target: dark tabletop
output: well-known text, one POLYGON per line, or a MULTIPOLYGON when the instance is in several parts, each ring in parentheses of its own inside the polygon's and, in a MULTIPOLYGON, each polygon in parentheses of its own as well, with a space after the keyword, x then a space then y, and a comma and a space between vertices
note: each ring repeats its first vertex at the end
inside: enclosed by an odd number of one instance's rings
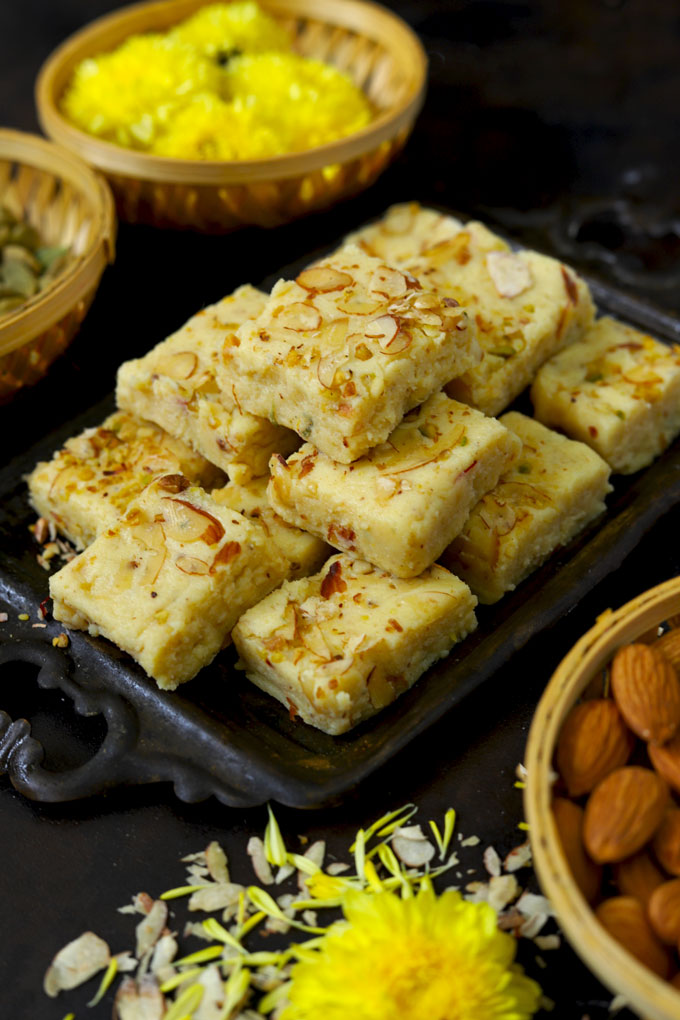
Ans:
MULTIPOLYGON (((112 390, 116 365, 166 336, 199 307, 333 240, 395 201, 415 198, 483 217, 517 238, 569 259, 590 272, 671 311, 680 312, 680 14, 674 0, 571 0, 569 4, 515 0, 402 0, 389 4, 418 31, 430 58, 430 92, 411 141, 398 161, 367 193, 339 208, 272 232, 250 230, 219 238, 121 226, 116 264, 107 272, 81 333, 50 378, 0 411, 0 428, 5 462, 112 390)), ((115 791, 84 802, 49 806, 28 802, 0 775, 0 1019, 58 1020, 71 1009, 77 1016, 110 1017, 110 999, 86 1012, 92 985, 51 1002, 41 991, 42 975, 56 948, 91 927, 117 950, 130 945, 131 923, 114 910, 140 889, 155 895, 184 879, 179 858, 219 838, 234 862, 235 880, 248 879, 242 856, 249 835, 263 832, 266 811, 229 809, 212 800, 190 806, 177 800, 167 784, 115 791)), ((492 842, 501 853, 520 842, 521 794, 512 786, 535 704, 554 667, 597 614, 680 572, 676 510, 655 526, 615 575, 595 588, 555 627, 530 643, 507 667, 334 809, 304 813, 281 808, 277 812, 284 833, 324 837, 341 854, 357 829, 388 809, 411 800, 420 806, 422 822, 455 805, 463 832, 480 836, 481 846, 464 851, 463 863, 481 873, 481 848, 492 842)), ((32 90, 37 69, 55 45, 85 22, 117 5, 107 0, 4 0, 0 4, 0 125, 37 130, 32 90)), ((0 706, 12 717, 26 716, 55 770, 86 760, 103 737, 101 720, 76 718, 60 693, 38 691, 30 670, 1 669, 0 706)), ((556 1018, 603 1020, 610 998, 567 947, 545 956, 548 968, 538 966, 533 945, 520 946, 520 959, 556 1004, 556 1018)))

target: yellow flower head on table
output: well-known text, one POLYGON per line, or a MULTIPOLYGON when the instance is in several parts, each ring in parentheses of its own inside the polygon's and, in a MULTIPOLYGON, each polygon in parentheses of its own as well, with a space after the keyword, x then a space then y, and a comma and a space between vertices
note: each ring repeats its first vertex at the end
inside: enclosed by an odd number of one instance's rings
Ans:
POLYGON ((342 902, 346 920, 336 923, 307 953, 301 945, 288 990, 289 1003, 280 1020, 453 1020, 528 1020, 539 1007, 541 988, 514 963, 516 944, 511 936, 498 930, 496 914, 488 904, 467 902, 452 889, 437 897, 428 883, 416 896, 403 899, 393 892, 348 891, 342 902))

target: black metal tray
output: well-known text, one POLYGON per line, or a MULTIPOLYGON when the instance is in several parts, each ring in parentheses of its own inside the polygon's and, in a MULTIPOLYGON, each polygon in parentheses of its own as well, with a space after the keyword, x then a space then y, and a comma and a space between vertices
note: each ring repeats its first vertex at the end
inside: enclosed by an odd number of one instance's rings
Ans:
MULTIPOLYGON (((317 807, 337 801, 484 682, 534 636, 549 629, 625 559, 655 522, 680 501, 680 440, 644 473, 617 479, 605 513, 568 546, 557 551, 546 564, 497 605, 478 609, 479 629, 384 712, 347 734, 333 738, 289 718, 284 709, 234 669, 234 652, 225 651, 193 681, 174 692, 161 692, 131 659, 108 642, 73 631, 68 651, 52 648, 51 637, 62 628, 53 623, 43 630, 16 622, 17 614, 28 613, 34 623, 39 605, 48 595, 48 576, 36 561, 37 548, 27 528, 35 517, 28 504, 22 477, 70 436, 87 426, 97 424, 114 408, 111 398, 47 436, 0 471, 0 597, 16 626, 0 630, 0 688, 33 663, 40 687, 61 689, 81 715, 104 715, 108 729, 100 748, 89 761, 75 769, 54 772, 42 767, 44 752, 26 720, 13 721, 0 710, 0 772, 6 771, 15 787, 29 797, 46 802, 82 798, 118 785, 171 781, 179 798, 190 803, 212 795, 231 806, 253 806, 271 799, 295 807, 317 807)), ((613 289, 590 282, 598 306, 670 342, 680 342, 680 321, 613 289)), ((297 274, 310 257, 280 271, 285 278, 297 274)), ((531 413, 525 396, 515 405, 531 413)))

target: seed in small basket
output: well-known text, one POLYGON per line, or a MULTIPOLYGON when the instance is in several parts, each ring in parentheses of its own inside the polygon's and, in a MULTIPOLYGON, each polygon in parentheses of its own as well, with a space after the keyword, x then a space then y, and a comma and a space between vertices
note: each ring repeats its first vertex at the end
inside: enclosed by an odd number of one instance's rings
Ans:
POLYGON ((613 701, 609 699, 592 699, 579 704, 571 711, 562 728, 557 746, 556 759, 557 767, 571 797, 578 797, 591 791, 599 781, 615 769, 626 764, 634 746, 634 739, 613 701))
POLYGON ((676 878, 666 882, 656 888, 650 899, 647 909, 648 918, 655 933, 662 943, 675 946, 680 938, 680 879, 676 878))
POLYGON ((653 647, 664 655, 665 658, 669 660, 676 670, 676 672, 680 670, 680 627, 677 626, 673 629, 664 634, 654 643, 653 647))
POLYGON ((649 744, 647 749, 651 761, 654 768, 676 793, 680 793, 680 733, 671 740, 663 745, 649 744))
POLYGON ((556 798, 552 805, 552 812, 563 850, 575 882, 586 900, 591 903, 598 895, 601 885, 602 869, 587 856, 584 850, 582 833, 584 812, 580 806, 565 798, 556 798))
POLYGON ((653 845, 654 852, 659 862, 668 873, 680 877, 680 808, 672 807, 665 813, 660 826, 654 836, 653 845))
POLYGON ((586 805, 583 831, 586 850, 592 859, 599 863, 615 863, 633 855, 650 840, 661 823, 668 804, 669 795, 666 783, 652 770, 636 766, 626 766, 611 773, 601 781, 591 794, 586 805))
POLYGON ((671 739, 680 725, 680 681, 675 670, 668 660, 653 647, 641 644, 630 644, 619 649, 614 658, 611 671, 612 693, 620 711, 630 728, 641 738, 655 744, 662 744, 671 739))
POLYGON ((671 970, 670 954, 656 936, 646 916, 644 908, 637 899, 625 895, 604 900, 595 910, 596 917, 611 936, 624 946, 632 955, 662 978, 667 978, 671 970))
POLYGON ((657 887, 666 881, 666 876, 658 867, 646 849, 615 865, 613 873, 614 882, 621 894, 625 896, 632 896, 646 906, 652 894, 657 887))

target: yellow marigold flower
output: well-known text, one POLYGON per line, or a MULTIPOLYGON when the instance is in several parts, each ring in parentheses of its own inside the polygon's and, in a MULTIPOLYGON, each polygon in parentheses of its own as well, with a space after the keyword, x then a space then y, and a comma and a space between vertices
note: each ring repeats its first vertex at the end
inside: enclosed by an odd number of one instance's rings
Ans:
POLYGON ((212 4, 202 8, 172 31, 171 36, 200 50, 203 54, 212 58, 227 58, 235 53, 257 53, 276 50, 291 50, 291 41, 284 29, 252 0, 241 2, 212 4))
POLYGON ((393 893, 348 892, 343 903, 346 920, 332 926, 314 949, 301 953, 301 960, 293 967, 288 1004, 280 1020, 388 1020, 528 1020, 538 1008, 542 990, 514 962, 515 940, 498 929, 495 911, 486 903, 468 903, 455 891, 446 891, 439 897, 428 887, 414 897, 403 900, 393 893))
POLYGON ((186 159, 206 159, 229 160, 248 158, 262 158, 277 150, 277 139, 267 127, 259 122, 250 109, 238 109, 209 92, 194 96, 182 109, 178 110, 151 146, 150 151, 157 155, 186 159))
POLYGON ((149 34, 129 37, 117 50, 84 60, 78 65, 62 101, 63 111, 77 126, 90 133, 126 147, 147 148, 177 105, 182 105, 193 94, 207 90, 218 91, 221 70, 196 51, 162 35, 149 34))
POLYGON ((253 110, 260 122, 269 126, 279 136, 280 152, 295 151, 318 146, 351 133, 367 125, 371 119, 371 111, 367 98, 345 73, 320 61, 286 53, 268 53, 241 57, 231 61, 225 72, 225 92, 238 108, 244 107, 253 110))

